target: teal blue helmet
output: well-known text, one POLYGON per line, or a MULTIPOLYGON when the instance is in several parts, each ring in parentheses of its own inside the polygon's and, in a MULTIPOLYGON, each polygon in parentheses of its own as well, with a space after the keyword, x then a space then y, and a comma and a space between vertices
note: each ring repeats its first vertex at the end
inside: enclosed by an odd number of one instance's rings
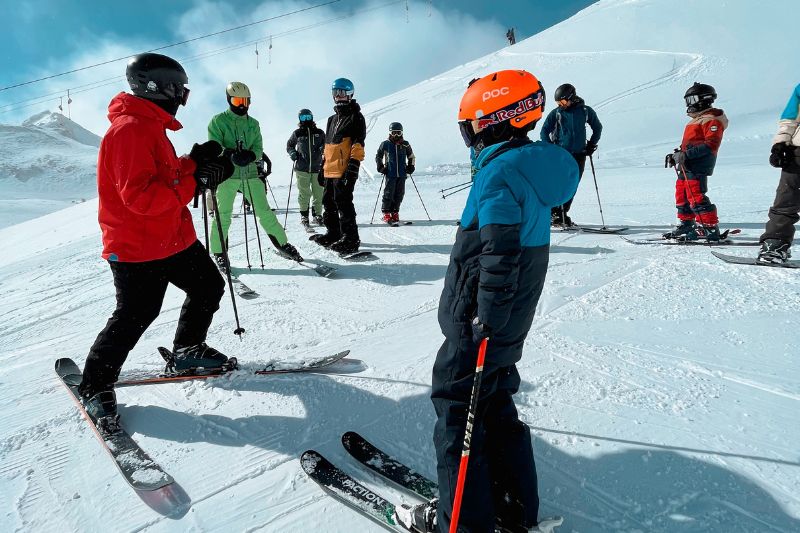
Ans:
POLYGON ((334 101, 339 102, 347 102, 351 100, 354 94, 354 85, 349 79, 343 78, 337 78, 332 85, 332 93, 334 101))

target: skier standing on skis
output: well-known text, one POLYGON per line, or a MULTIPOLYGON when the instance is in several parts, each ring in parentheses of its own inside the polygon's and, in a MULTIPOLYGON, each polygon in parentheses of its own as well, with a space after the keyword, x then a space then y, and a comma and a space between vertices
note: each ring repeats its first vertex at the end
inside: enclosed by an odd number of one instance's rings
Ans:
MULTIPOLYGON (((577 95, 575 87, 567 83, 558 87, 555 92, 555 99, 558 107, 549 113, 542 126, 540 137, 542 141, 556 144, 570 152, 577 163, 579 168, 579 180, 583 173, 587 157, 592 155, 597 149, 602 131, 602 125, 593 109, 585 104, 583 99, 577 95), (592 128, 592 134, 589 140, 586 139, 586 123, 592 128)), ((562 225, 569 228, 574 225, 568 214, 574 198, 574 195, 561 205, 555 206, 551 211, 551 225, 562 225)))
POLYGON ((311 208, 311 214, 315 223, 321 226, 323 223, 322 212, 323 186, 318 183, 317 176, 320 170, 325 142, 325 133, 316 125, 312 112, 308 109, 301 109, 298 114, 299 124, 286 143, 286 150, 294 164, 294 170, 297 181, 298 195, 298 201, 301 218, 301 223, 306 229, 310 228, 309 213, 309 206, 313 200, 311 208))
POLYGON ((409 142, 404 140, 402 123, 396 122, 391 122, 389 138, 380 144, 375 158, 378 173, 383 174, 385 178, 385 185, 381 208, 383 215, 382 220, 389 224, 397 224, 399 220, 399 211, 405 192, 405 184, 407 177, 415 172, 415 156, 409 142))
POLYGON ((712 86, 695 82, 686 92, 684 96, 687 114, 691 119, 686 126, 680 148, 665 156, 665 166, 674 167, 678 172, 675 195, 679 224, 675 229, 662 235, 666 239, 674 239, 682 241, 693 241, 704 239, 710 242, 719 241, 721 237, 718 225, 717 209, 707 196, 708 184, 708 177, 712 176, 724 131, 728 125, 728 120, 723 111, 712 106, 718 95, 712 86))
POLYGON ((357 180, 361 162, 365 156, 364 147, 366 132, 366 123, 360 107, 354 98, 354 84, 346 78, 339 78, 332 83, 332 95, 335 103, 333 115, 328 118, 326 130, 323 163, 318 176, 318 182, 324 186, 323 202, 324 210, 323 220, 327 231, 324 235, 318 234, 311 236, 310 239, 341 254, 353 253, 359 250, 360 240, 356 220, 356 213, 353 203, 353 192, 357 180))
POLYGON ((446 340, 439 350, 434 365, 431 397, 437 416, 433 439, 437 454, 437 469, 440 500, 416 506, 397 518, 421 532, 449 530, 456 485, 479 344, 488 337, 488 347, 472 434, 469 463, 460 514, 459 531, 481 533, 494 531, 497 524, 509 531, 547 530, 546 524, 539 524, 537 479, 529 428, 519 420, 513 399, 521 380, 515 365, 521 358, 523 347, 545 279, 549 259, 550 209, 567 201, 575 192, 580 174, 571 153, 553 144, 529 141, 527 135, 541 118, 545 102, 545 91, 535 76, 523 70, 503 70, 471 82, 460 103, 459 124, 466 145, 475 149, 477 171, 457 232, 438 309, 439 324, 446 340))
POLYGON ((87 357, 79 390, 88 413, 97 420, 101 431, 111 433, 119 428, 114 385, 127 355, 159 313, 169 283, 187 292, 174 337, 175 366, 179 371, 196 367, 220 368, 228 358, 205 343, 207 332, 224 291, 224 282, 207 252, 197 238, 187 205, 198 189, 213 188, 233 172, 233 167, 216 141, 195 145, 188 156, 177 157, 165 130, 177 131, 183 126, 174 118, 180 106, 186 104, 189 94, 187 74, 178 62, 161 54, 145 53, 133 57, 127 65, 126 74, 132 94, 120 93, 110 103, 108 117, 111 124, 101 143, 98 159, 99 222, 102 230, 103 256, 109 263, 116 291, 116 309, 96 339, 87 357))
POLYGON ((781 175, 774 202, 769 211, 769 219, 764 232, 760 237, 761 245, 758 261, 762 263, 783 263, 788 261, 795 231, 794 225, 800 218, 800 149, 800 84, 794 90, 780 119, 778 132, 774 138, 769 161, 772 166, 781 169, 781 175))
POLYGON ((249 201, 262 227, 267 233, 272 243, 282 256, 301 263, 303 260, 296 248, 289 243, 285 232, 267 201, 266 190, 258 176, 258 169, 256 164, 257 154, 263 154, 263 143, 259 122, 248 114, 252 98, 249 88, 242 82, 230 82, 225 90, 229 109, 213 117, 208 126, 208 137, 221 145, 236 167, 234 174, 217 188, 217 202, 223 235, 221 240, 216 223, 212 226, 211 241, 211 250, 220 269, 227 269, 222 241, 224 238, 226 246, 236 192, 240 191, 249 201))

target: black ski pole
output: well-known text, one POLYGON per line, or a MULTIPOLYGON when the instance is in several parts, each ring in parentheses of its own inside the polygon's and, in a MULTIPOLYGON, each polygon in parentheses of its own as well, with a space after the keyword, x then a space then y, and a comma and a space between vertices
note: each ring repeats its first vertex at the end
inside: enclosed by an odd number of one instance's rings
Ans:
POLYGON ((205 242, 206 250, 209 250, 209 234, 208 219, 207 200, 205 191, 201 191, 202 198, 203 220, 204 224, 204 228, 205 242))
POLYGON ((375 204, 370 224, 373 224, 378 202, 380 197, 381 191, 386 177, 383 173, 382 176, 382 180, 379 186, 378 194, 377 195, 375 204))
POLYGON ((440 193, 444 193, 446 191, 457 188, 462 187, 469 184, 470 185, 472 184, 472 180, 468 181, 470 182, 466 182, 449 187, 439 190, 440 193))
POLYGON ((230 262, 227 247, 227 242, 224 238, 223 230, 219 212, 216 194, 216 187, 211 189, 212 205, 219 235, 222 252, 225 264, 225 270, 236 323, 236 328, 233 333, 238 335, 241 341, 241 335, 246 331, 240 324, 236 302, 233 287, 230 262))
MULTIPOLYGON (((245 243, 246 257, 248 270, 252 270, 252 267, 249 255, 249 240, 248 236, 247 215, 247 209, 243 208, 248 201, 247 189, 245 185, 245 180, 244 176, 240 173, 241 188, 242 196, 243 194, 242 206, 244 225, 245 243)), ((252 210, 252 203, 251 206, 251 212, 252 210)))
POLYGON ((606 230, 607 228, 604 221, 604 216, 600 199, 598 185, 596 177, 595 168, 593 164, 593 158, 591 154, 589 154, 589 159, 596 191, 601 218, 602 225, 601 229, 606 230))
POLYGON ((430 217, 423 201, 420 193, 411 174, 408 174, 408 176, 411 180, 414 187, 417 193, 423 207, 425 211, 429 221, 431 221, 431 217, 430 217))
MULTIPOLYGON (((253 222, 255 229, 261 264, 261 269, 264 269, 264 263, 263 254, 258 221, 256 217, 255 208, 251 208, 251 213, 253 218, 253 222)), ((252 194, 249 180, 246 181, 247 193, 251 199, 251 206, 254 205, 252 201, 252 194)), ((266 192, 265 194, 265 202, 266 200, 266 192)), ((268 204, 267 206, 268 210, 269 208, 268 204)))
POLYGON ((286 212, 285 210, 284 230, 286 229, 288 218, 288 214, 290 202, 293 178, 295 169, 293 164, 291 168, 290 175, 290 180, 287 201, 286 212))
POLYGON ((270 182, 269 182, 267 177, 265 176, 264 178, 265 182, 265 186, 269 191, 273 199, 274 204, 276 210, 278 207, 278 203, 271 186, 270 182))
POLYGON ((442 198, 445 199, 448 197, 468 189, 472 187, 472 182, 465 184, 462 185, 461 188, 443 195, 442 198))

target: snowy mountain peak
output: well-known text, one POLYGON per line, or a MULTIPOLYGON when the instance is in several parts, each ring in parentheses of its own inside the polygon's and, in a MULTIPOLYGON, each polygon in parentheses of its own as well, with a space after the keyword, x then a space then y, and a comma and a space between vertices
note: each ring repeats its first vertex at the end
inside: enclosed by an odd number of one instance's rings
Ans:
POLYGON ((101 138, 60 113, 56 113, 49 111, 43 111, 32 116, 22 122, 21 127, 28 127, 43 128, 59 134, 83 144, 95 147, 99 147, 101 138))

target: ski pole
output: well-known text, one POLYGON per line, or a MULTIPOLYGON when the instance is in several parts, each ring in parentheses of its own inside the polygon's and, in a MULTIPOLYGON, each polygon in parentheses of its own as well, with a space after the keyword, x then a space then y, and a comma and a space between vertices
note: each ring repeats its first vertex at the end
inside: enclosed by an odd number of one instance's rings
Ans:
POLYGON ((247 196, 245 184, 245 179, 243 175, 244 174, 240 174, 241 186, 241 191, 243 196, 242 205, 244 225, 245 244, 246 256, 248 270, 252 270, 252 267, 249 255, 249 242, 247 224, 247 210, 243 208, 247 200, 247 196))
POLYGON ((488 342, 488 338, 484 338, 479 347, 476 367, 471 394, 460 463, 459 468, 455 495, 452 512, 449 533, 456 533, 458 528, 458 522, 465 483, 470 451, 472 433, 482 377, 483 368, 485 359, 488 342))
POLYGON ((276 206, 276 210, 278 207, 278 203, 273 191, 270 183, 269 182, 267 177, 265 176, 264 178, 265 182, 265 186, 269 191, 273 199, 274 205, 276 206))
POLYGON ((470 183, 462 184, 461 188, 458 189, 454 191, 442 195, 442 198, 445 199, 448 197, 468 189, 472 187, 472 182, 468 182, 470 183))
POLYGON ((386 177, 383 173, 382 176, 382 180, 379 186, 378 194, 377 195, 375 204, 370 224, 373 224, 378 202, 380 197, 382 186, 383 188, 384 181, 386 177))
POLYGON ((209 250, 209 234, 208 219, 207 200, 206 196, 205 191, 201 191, 202 198, 203 220, 204 224, 204 228, 205 242, 206 250, 209 250))
POLYGON ((285 231, 288 219, 288 213, 291 195, 292 185, 293 178, 295 169, 293 164, 290 173, 290 180, 287 201, 286 211, 285 212, 284 229, 285 231))
POLYGON ((431 221, 430 217, 423 201, 420 193, 411 174, 407 175, 411 180, 417 193, 423 207, 425 211, 429 221, 431 221))
POLYGON ((593 164, 593 158, 591 154, 589 154, 589 159, 596 191, 601 218, 602 225, 601 229, 603 230, 607 229, 604 220, 604 216, 600 199, 598 185, 596 177, 595 168, 593 164))
POLYGON ((234 294, 230 263, 227 248, 227 242, 223 237, 223 230, 219 212, 216 194, 216 187, 211 190, 213 209, 220 240, 222 252, 226 266, 225 271, 227 279, 229 291, 231 297, 236 324, 235 334, 239 336, 241 341, 241 335, 246 331, 240 324, 237 307, 234 294))
MULTIPOLYGON (((251 214, 253 219, 253 223, 256 233, 260 259, 261 263, 261 269, 264 269, 264 263, 262 247, 260 236, 258 220, 257 221, 254 205, 252 199, 253 199, 252 190, 250 186, 250 182, 248 179, 245 183, 247 189, 247 193, 251 200, 251 214)), ((266 192, 265 194, 265 202, 266 200, 266 192)))
POLYGON ((446 188, 439 190, 440 193, 444 193, 446 191, 457 188, 462 187, 469 184, 470 185, 472 184, 472 180, 468 181, 470 182, 466 182, 456 185, 446 188))

